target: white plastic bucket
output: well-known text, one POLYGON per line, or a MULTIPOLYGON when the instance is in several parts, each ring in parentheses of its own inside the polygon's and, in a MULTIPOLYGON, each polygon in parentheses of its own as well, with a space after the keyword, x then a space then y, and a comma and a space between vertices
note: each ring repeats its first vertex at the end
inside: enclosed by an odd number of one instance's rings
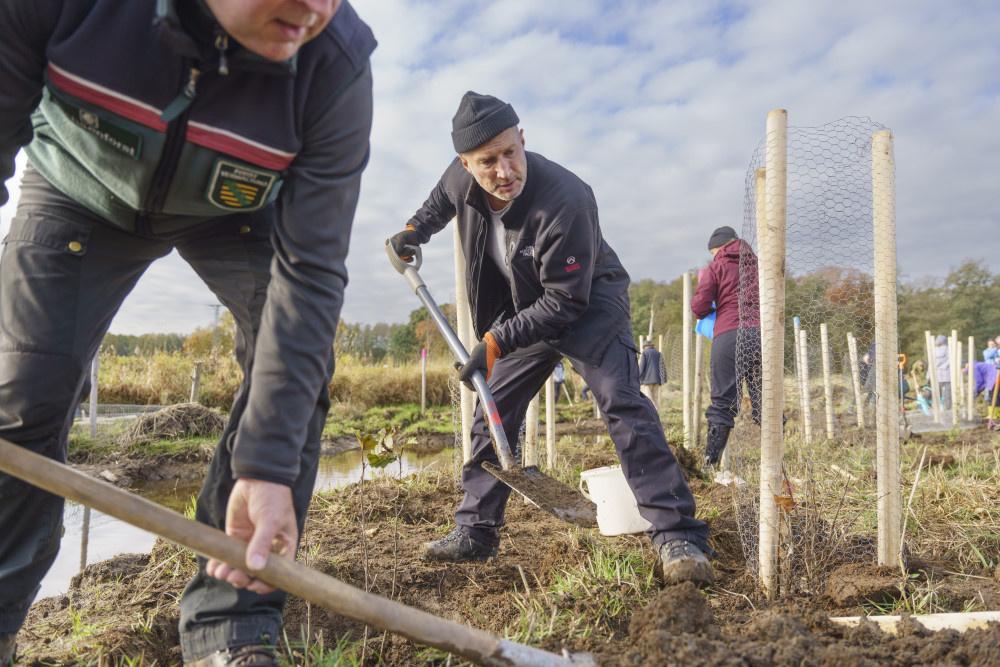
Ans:
POLYGON ((625 478, 620 466, 612 466, 582 471, 580 478, 580 491, 596 504, 597 512, 597 520, 600 533, 607 536, 643 532, 651 527, 651 523, 639 514, 635 497, 625 478))

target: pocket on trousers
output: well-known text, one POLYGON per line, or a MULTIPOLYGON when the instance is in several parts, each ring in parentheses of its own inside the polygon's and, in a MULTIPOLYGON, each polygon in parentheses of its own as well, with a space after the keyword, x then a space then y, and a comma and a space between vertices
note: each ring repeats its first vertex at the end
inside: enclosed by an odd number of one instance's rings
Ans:
POLYGON ((5 336, 3 344, 20 350, 70 353, 78 314, 82 266, 91 236, 91 223, 72 220, 56 215, 36 213, 19 214, 12 220, 10 230, 5 239, 0 272, 0 315, 5 336))

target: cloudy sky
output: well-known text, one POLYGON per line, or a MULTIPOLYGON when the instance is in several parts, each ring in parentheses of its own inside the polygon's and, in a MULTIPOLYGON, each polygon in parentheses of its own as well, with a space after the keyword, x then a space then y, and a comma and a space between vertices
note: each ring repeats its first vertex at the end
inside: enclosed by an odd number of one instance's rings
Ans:
MULTIPOLYGON (((573 170, 593 187, 599 203, 603 231, 634 279, 670 280, 707 263, 707 236, 718 225, 742 226, 744 183, 752 155, 764 135, 767 111, 787 108, 790 128, 820 127, 846 117, 866 117, 892 130, 894 136, 899 269, 907 280, 942 276, 968 259, 985 260, 992 271, 1000 272, 1000 15, 996 0, 836 0, 669 1, 527 0, 487 3, 464 0, 353 0, 357 11, 372 27, 380 43, 373 57, 376 105, 371 152, 347 263, 352 274, 342 318, 351 322, 404 321, 419 303, 385 259, 382 244, 422 203, 451 158, 450 123, 462 94, 469 89, 510 100, 520 116, 527 147, 573 170)), ((114 333, 185 332, 212 324, 214 298, 175 254, 152 266, 111 326, 114 333)), ((454 300, 452 235, 442 232, 425 249, 423 275, 438 303, 454 300)), ((0 210, 5 226, 13 208, 0 210)))

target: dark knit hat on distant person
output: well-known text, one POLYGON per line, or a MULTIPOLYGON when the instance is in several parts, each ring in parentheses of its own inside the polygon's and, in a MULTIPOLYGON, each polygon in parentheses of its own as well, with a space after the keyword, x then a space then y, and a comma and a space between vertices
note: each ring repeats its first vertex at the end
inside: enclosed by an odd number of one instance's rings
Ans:
POLYGON ((651 341, 645 341, 643 345, 643 347, 653 347, 653 345, 651 341))
POLYGON ((714 230, 708 242, 708 249, 710 250, 714 248, 721 247, 734 239, 738 238, 736 232, 730 226, 723 226, 714 230))
POLYGON ((489 141, 505 130, 518 124, 520 120, 511 105, 489 95, 481 95, 469 90, 463 97, 457 112, 453 118, 452 138, 456 153, 465 153, 489 141))

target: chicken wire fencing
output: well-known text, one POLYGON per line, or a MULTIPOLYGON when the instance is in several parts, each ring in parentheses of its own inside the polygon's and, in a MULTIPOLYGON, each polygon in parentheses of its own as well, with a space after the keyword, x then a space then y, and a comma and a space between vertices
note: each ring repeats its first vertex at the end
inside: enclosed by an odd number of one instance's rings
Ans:
MULTIPOLYGON (((875 333, 875 238, 873 228, 873 135, 887 128, 867 118, 854 117, 815 128, 788 128, 785 204, 784 337, 781 380, 783 399, 779 493, 774 494, 777 507, 777 571, 773 582, 781 595, 822 593, 829 574, 843 564, 875 562, 877 529, 876 432, 875 333)), ((746 179, 739 296, 741 326, 736 339, 738 374, 746 377, 749 392, 727 445, 740 534, 749 571, 760 581, 761 428, 758 415, 751 416, 751 396, 756 404, 760 392, 761 329, 753 327, 765 295, 763 281, 758 293, 758 257, 761 241, 758 217, 763 214, 764 169, 768 147, 766 137, 754 151, 746 179)))

